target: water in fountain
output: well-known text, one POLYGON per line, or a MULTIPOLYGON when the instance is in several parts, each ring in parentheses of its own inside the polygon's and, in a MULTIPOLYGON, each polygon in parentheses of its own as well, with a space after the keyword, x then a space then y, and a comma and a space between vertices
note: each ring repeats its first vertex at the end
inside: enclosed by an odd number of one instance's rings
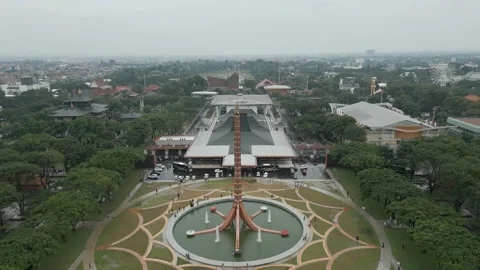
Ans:
POLYGON ((218 226, 216 226, 216 234, 215 243, 219 243, 220 241, 220 236, 218 226))
POLYGON ((208 224, 209 223, 208 212, 207 210, 205 213, 205 224, 208 224))
POLYGON ((262 241, 261 234, 261 230, 262 229, 258 228, 257 241, 259 243, 263 242, 262 241))
POLYGON ((268 218, 267 222, 270 223, 272 222, 271 217, 271 213, 269 209, 268 211, 268 218))

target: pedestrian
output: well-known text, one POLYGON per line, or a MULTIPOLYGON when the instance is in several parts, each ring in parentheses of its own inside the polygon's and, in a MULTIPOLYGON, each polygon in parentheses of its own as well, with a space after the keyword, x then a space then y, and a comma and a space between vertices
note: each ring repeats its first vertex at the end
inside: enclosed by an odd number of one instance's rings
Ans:
POLYGON ((384 248, 384 242, 381 242, 381 247, 384 248))
POLYGON ((92 268, 92 263, 89 263, 89 267, 92 268))
POLYGON ((156 193, 157 195, 158 193, 158 188, 155 189, 156 193))
POLYGON ((405 249, 405 245, 403 243, 402 245, 402 249, 405 249))
POLYGON ((172 184, 170 182, 169 186, 171 189, 172 184))
POLYGON ((356 239, 356 241, 359 241, 359 236, 357 234, 356 239))

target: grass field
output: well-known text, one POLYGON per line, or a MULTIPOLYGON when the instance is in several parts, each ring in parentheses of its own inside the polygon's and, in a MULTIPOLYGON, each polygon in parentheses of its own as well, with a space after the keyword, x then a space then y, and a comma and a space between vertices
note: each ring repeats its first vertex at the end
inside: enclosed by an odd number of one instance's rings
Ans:
POLYGON ((350 197, 357 205, 361 207, 365 207, 365 209, 370 215, 376 219, 382 219, 384 220, 389 218, 384 209, 383 205, 375 201, 370 199, 362 200, 359 186, 359 181, 351 170, 339 168, 336 168, 331 170, 337 181, 341 184, 348 193, 350 197))
POLYGON ((302 261, 307 261, 319 258, 326 257, 327 257, 326 253, 323 247, 323 242, 318 242, 308 247, 303 251, 302 256, 302 261))
MULTIPOLYGON (((378 262, 380 255, 380 249, 360 249, 356 250, 350 251, 339 256, 334 262, 332 266, 332 270, 360 269, 371 269, 373 270, 377 269, 378 262)), ((408 267, 404 269, 409 269, 408 267)))
POLYGON ((155 244, 154 242, 152 249, 149 254, 148 257, 148 258, 152 258, 159 259, 165 261, 170 262, 173 260, 173 256, 169 249, 164 246, 160 244, 155 244))
POLYGON ((173 184, 177 184, 176 183, 170 182, 143 182, 140 187, 132 197, 132 199, 134 199, 151 192, 155 191, 156 189, 160 189, 173 184))
POLYGON ((405 229, 385 229, 385 231, 388 236, 392 248, 392 252, 396 259, 401 262, 401 264, 405 269, 412 270, 431 270, 435 269, 433 262, 434 262, 433 257, 428 254, 423 253, 416 245, 410 237, 405 229), (405 248, 402 247, 403 244, 405 248))
POLYGON ((112 250, 104 250, 100 251, 95 251, 95 262, 97 269, 106 270, 141 270, 142 266, 139 260, 132 255, 125 252, 112 250))
POLYGON ((374 231, 373 228, 367 220, 356 211, 352 209, 348 209, 341 214, 338 221, 344 231, 353 236, 359 236, 359 240, 375 245, 379 246, 379 241, 377 236, 374 231))
POLYGON ((48 270, 52 269, 52 265, 54 265, 60 269, 68 269, 72 263, 76 260, 77 257, 83 250, 92 230, 90 229, 83 229, 78 231, 70 232, 66 239, 68 239, 66 243, 64 243, 64 247, 68 247, 60 249, 54 256, 48 257, 42 260, 39 265, 38 270, 48 270))
POLYGON ((139 221, 137 215, 129 211, 124 211, 116 216, 106 227, 100 236, 97 242, 97 246, 104 246, 109 245, 114 242, 119 240, 134 231, 137 226, 139 221))

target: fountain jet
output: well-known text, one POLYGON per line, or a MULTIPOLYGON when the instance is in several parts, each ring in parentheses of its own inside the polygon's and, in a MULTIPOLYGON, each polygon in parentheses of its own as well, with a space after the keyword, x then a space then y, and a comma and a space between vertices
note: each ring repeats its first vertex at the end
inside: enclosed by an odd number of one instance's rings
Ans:
POLYGON ((209 221, 208 215, 208 211, 206 211, 205 214, 205 224, 211 223, 209 221))
POLYGON ((219 243, 220 241, 220 236, 218 226, 216 226, 216 234, 215 243, 219 243))
POLYGON ((261 230, 259 227, 257 237, 257 242, 260 243, 262 242, 261 234, 261 230))
POLYGON ((272 211, 268 210, 268 217, 267 222, 270 223, 272 222, 271 217, 271 212, 272 211))

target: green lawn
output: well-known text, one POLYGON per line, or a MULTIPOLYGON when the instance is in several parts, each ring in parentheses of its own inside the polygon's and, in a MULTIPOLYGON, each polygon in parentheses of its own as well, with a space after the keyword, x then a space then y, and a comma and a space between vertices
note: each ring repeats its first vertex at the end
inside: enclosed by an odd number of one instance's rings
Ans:
POLYGON ((348 209, 341 214, 339 218, 339 223, 342 229, 349 234, 354 237, 359 236, 360 240, 374 245, 379 245, 379 241, 377 236, 370 223, 364 218, 358 212, 353 209, 348 209))
POLYGON ((435 269, 434 264, 434 260, 432 256, 428 254, 423 253, 420 249, 416 247, 416 243, 412 240, 405 229, 384 229, 389 239, 392 248, 392 252, 396 259, 400 261, 402 266, 406 269, 411 270, 431 270, 435 269), (403 250, 402 245, 406 246, 403 250))
POLYGON ((359 185, 359 182, 354 174, 351 170, 340 168, 335 168, 331 170, 333 174, 336 179, 343 187, 349 194, 350 198, 360 207, 365 207, 365 209, 370 215, 376 219, 389 219, 388 214, 385 213, 383 205, 373 200, 369 199, 362 201, 361 196, 359 185))
MULTIPOLYGON (((334 262, 332 266, 332 270, 358 269, 359 270, 377 270, 378 264, 380 257, 380 249, 361 249, 359 250, 354 250, 341 255, 334 262)), ((404 268, 409 270, 409 268, 404 268)))
POLYGON ((286 203, 298 209, 299 210, 308 212, 309 210, 307 208, 306 203, 302 202, 298 202, 294 201, 286 200, 286 203))
POLYGON ((144 209, 137 211, 142 215, 143 219, 143 224, 145 224, 159 217, 160 216, 167 210, 168 206, 169 205, 164 205, 157 207, 148 209, 144 209))
POLYGON ((143 182, 141 185, 141 186, 136 192, 132 198, 133 199, 137 198, 148 193, 155 191, 156 189, 160 189, 171 185, 175 185, 177 183, 171 182, 154 182, 146 183, 148 182, 143 182))
POLYGON ((281 263, 285 264, 290 264, 297 265, 297 256, 296 256, 292 258, 291 258, 288 260, 284 262, 281 263))
POLYGON ((137 169, 128 174, 121 182, 118 189, 114 191, 111 199, 107 202, 102 205, 102 211, 101 218, 105 217, 118 208, 123 201, 127 198, 129 194, 139 182, 139 179, 143 173, 143 169, 137 169))
POLYGON ((331 222, 333 222, 334 218, 337 213, 341 211, 341 209, 335 209, 323 207, 311 204, 310 205, 310 206, 312 210, 316 215, 321 217, 331 222))
POLYGON ((95 262, 97 269, 106 270, 141 270, 142 266, 140 262, 137 258, 130 254, 125 252, 112 250, 104 250, 100 251, 95 251, 95 262))
POLYGON ((315 230, 316 231, 324 236, 328 229, 329 229, 334 225, 329 224, 325 222, 320 219, 316 219, 318 220, 312 220, 312 225, 315 230))
POLYGON ((165 220, 162 218, 151 223, 144 227, 153 235, 151 236, 154 236, 160 232, 163 228, 165 225, 165 220))
POLYGON ((274 191, 268 191, 271 193, 275 195, 275 196, 282 197, 288 199, 290 199, 302 201, 302 200, 296 193, 295 189, 288 189, 290 190, 274 191))
POLYGON ((139 254, 141 256, 143 256, 146 251, 149 242, 147 234, 142 230, 138 230, 134 235, 116 245, 116 246, 132 250, 139 254))
POLYGON ((323 242, 319 242, 312 245, 303 251, 302 256, 302 262, 304 262, 315 259, 327 257, 326 253, 323 247, 323 242))
POLYGON ((153 258, 165 261, 170 262, 173 260, 173 256, 170 251, 169 249, 162 245, 154 243, 151 251, 148 256, 148 258, 153 258))
POLYGON ((84 270, 83 266, 83 262, 82 262, 77 266, 76 270, 84 270))
POLYGON ((355 241, 345 236, 337 229, 334 229, 329 235, 327 239, 327 245, 330 252, 333 255, 341 250, 360 245, 355 241))
POLYGON ((53 264, 60 269, 68 269, 85 247, 85 245, 92 231, 91 229, 83 229, 78 231, 70 232, 67 237, 67 241, 59 251, 54 255, 46 258, 41 261, 38 270, 50 270, 53 264))
POLYGON ((129 211, 124 211, 116 216, 106 227, 103 231, 99 238, 97 242, 97 247, 109 245, 114 242, 119 240, 134 231, 137 226, 139 221, 137 215, 129 211))
POLYGON ((191 264, 190 263, 190 262, 185 260, 180 257, 178 257, 177 261, 177 265, 191 264))
POLYGON ((323 205, 339 207, 343 207, 344 206, 343 202, 340 201, 334 198, 317 191, 310 189, 301 187, 299 190, 300 195, 311 202, 323 205))
MULTIPOLYGON (((297 268, 297 270, 321 270, 326 269, 327 263, 329 262, 325 261, 319 261, 321 262, 317 262, 310 264, 297 268)), ((352 268, 355 269, 357 268, 352 268)), ((346 268, 345 270, 347 270, 346 268)))

